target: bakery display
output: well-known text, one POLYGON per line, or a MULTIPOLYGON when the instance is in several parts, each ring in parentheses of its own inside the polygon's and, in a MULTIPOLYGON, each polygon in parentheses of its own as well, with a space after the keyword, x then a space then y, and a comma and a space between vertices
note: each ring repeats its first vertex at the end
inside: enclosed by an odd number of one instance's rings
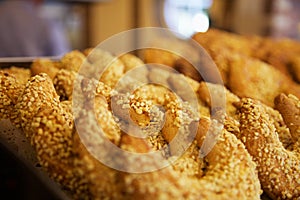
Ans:
MULTIPOLYGON (((199 74, 187 60, 164 50, 156 49, 144 49, 140 58, 130 53, 115 55, 102 49, 92 48, 81 51, 76 50, 68 53, 59 60, 35 59, 29 69, 18 69, 13 68, 0 70, 0 119, 9 120, 23 132, 34 151, 38 162, 47 175, 57 182, 62 190, 74 199, 252 199, 268 198, 273 199, 300 199, 299 121, 300 103, 300 86, 297 78, 299 51, 300 47, 298 43, 290 40, 276 40, 255 36, 243 36, 212 29, 205 33, 196 33, 192 39, 204 47, 214 62, 222 79, 223 85, 214 76, 213 70, 206 65, 205 74, 199 74), (144 65, 149 62, 163 63, 166 67, 156 67, 144 65), (271 47, 273 43, 281 47, 272 52, 271 47), (260 46, 259 52, 254 50, 260 46)), ((200 63, 205 64, 209 59, 203 59, 200 63)))

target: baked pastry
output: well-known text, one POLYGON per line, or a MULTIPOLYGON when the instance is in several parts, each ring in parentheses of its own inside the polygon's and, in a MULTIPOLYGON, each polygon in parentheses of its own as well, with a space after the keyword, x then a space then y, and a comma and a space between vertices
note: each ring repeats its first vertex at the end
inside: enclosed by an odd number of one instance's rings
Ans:
POLYGON ((289 94, 288 96, 284 94, 279 94, 275 99, 275 107, 281 114, 285 123, 289 129, 293 140, 293 142, 297 142, 299 140, 300 136, 300 121, 299 117, 300 107, 299 99, 293 95, 289 94))
POLYGON ((57 93, 60 97, 60 100, 68 100, 72 99, 73 89, 74 83, 78 75, 75 71, 65 70, 66 69, 62 69, 58 71, 57 71, 56 75, 53 78, 53 83, 57 93))
POLYGON ((88 54, 87 59, 88 63, 85 63, 84 68, 85 69, 80 72, 81 75, 99 80, 107 85, 112 88, 115 86, 122 76, 124 72, 125 67, 122 61, 118 58, 114 56, 109 52, 103 50, 99 48, 95 48, 93 49, 89 49, 85 50, 86 54, 88 54))
MULTIPOLYGON (((151 199, 155 198, 162 199, 166 198, 185 199, 228 199, 232 198, 239 199, 260 199, 260 186, 256 176, 255 166, 243 145, 231 134, 224 130, 218 130, 214 129, 214 131, 221 131, 216 144, 212 150, 207 156, 204 161, 209 165, 204 173, 200 170, 204 163, 198 161, 199 150, 198 155, 194 153, 187 153, 182 157, 177 160, 173 167, 170 166, 155 172, 142 174, 124 174, 120 179, 124 181, 125 187, 122 187, 122 192, 126 198, 136 198, 151 199), (179 165, 185 163, 184 159, 190 159, 189 165, 185 166, 179 165), (240 177, 238 175, 240 170, 243 171, 244 176, 240 177), (237 162, 231 162, 234 160, 242 160, 247 163, 237 162), (194 163, 196 163, 196 167, 199 171, 193 169, 194 163), (231 153, 226 152, 222 149, 228 149, 231 153), (188 157, 188 155, 196 155, 193 157, 188 157), (159 179, 161 181, 154 181, 159 179), (192 173, 196 171, 198 173, 192 173)), ((201 146, 205 134, 213 134, 213 132, 207 133, 210 121, 203 119, 199 124, 197 144, 201 146)))
POLYGON ((56 92, 54 88, 53 83, 49 76, 47 74, 43 73, 33 77, 29 79, 23 91, 14 106, 15 111, 14 112, 16 116, 14 116, 13 121, 14 124, 20 125, 26 136, 26 137, 30 137, 33 132, 31 129, 32 121, 33 117, 40 111, 41 107, 46 106, 56 106, 59 102, 59 97, 56 92))
POLYGON ((223 107, 226 111, 227 115, 233 117, 233 118, 237 118, 237 112, 236 108, 234 104, 240 101, 240 98, 221 85, 205 82, 201 82, 199 87, 197 91, 198 96, 201 101, 205 103, 205 105, 209 107, 210 109, 213 107, 223 107))
POLYGON ((300 96, 300 86, 279 71, 275 69, 271 66, 260 61, 251 58, 247 58, 236 54, 232 56, 227 58, 225 62, 229 63, 229 69, 228 80, 227 85, 229 89, 239 97, 250 97, 259 100, 268 105, 274 107, 274 99, 279 93, 293 94, 296 96, 300 96))
POLYGON ((21 83, 19 83, 15 76, 7 72, 0 70, 0 81, 1 85, 0 90, 0 97, 1 95, 0 102, 0 119, 9 119, 13 114, 14 106, 17 102, 18 101, 18 97, 22 94, 23 88, 21 83))
POLYGON ((53 61, 49 59, 43 58, 45 59, 37 59, 33 61, 30 67, 30 71, 32 76, 37 75, 41 73, 46 73, 52 79, 54 78, 59 70, 59 64, 61 63, 53 61))
POLYGON ((207 32, 203 33, 196 33, 193 37, 194 41, 195 40, 205 48, 211 54, 222 52, 224 50, 260 60, 269 64, 276 69, 291 79, 293 79, 297 82, 299 82, 299 74, 300 64, 299 59, 300 47, 300 43, 295 40, 284 38, 276 39, 269 37, 264 37, 255 35, 250 35, 246 36, 211 28, 207 32))
MULTIPOLYGON (((276 40, 269 38, 265 38, 257 36, 243 36, 215 29, 211 29, 204 33, 196 33, 192 38, 206 49, 216 64, 221 74, 225 86, 235 94, 240 97, 249 97, 257 99, 270 106, 274 106, 273 100, 279 93, 293 94, 299 98, 299 86, 293 80, 298 73, 295 71, 299 68, 297 52, 299 52, 300 46, 296 41, 288 40, 276 40)), ((206 80, 210 82, 214 80, 206 80)))
POLYGON ((247 98, 241 99, 241 104, 239 108, 240 116, 240 131, 241 133, 239 138, 243 141, 248 151, 252 156, 257 165, 258 174, 263 190, 273 199, 298 199, 300 194, 299 169, 300 163, 299 156, 299 152, 295 151, 290 151, 284 148, 278 137, 276 129, 269 116, 262 105, 258 101, 247 98))
POLYGON ((0 69, 4 72, 6 72, 10 74, 11 75, 15 76, 19 83, 21 84, 25 84, 31 76, 31 73, 29 69, 19 67, 15 66, 12 66, 8 68, 0 69))
POLYGON ((60 63, 59 68, 62 69, 71 70, 77 72, 85 61, 86 60, 86 56, 81 52, 78 50, 74 50, 72 51, 67 53, 60 59, 60 63))
POLYGON ((130 53, 126 53, 118 57, 124 65, 125 66, 124 71, 125 72, 126 72, 137 67, 140 67, 146 64, 141 60, 141 59, 134 55, 130 53))

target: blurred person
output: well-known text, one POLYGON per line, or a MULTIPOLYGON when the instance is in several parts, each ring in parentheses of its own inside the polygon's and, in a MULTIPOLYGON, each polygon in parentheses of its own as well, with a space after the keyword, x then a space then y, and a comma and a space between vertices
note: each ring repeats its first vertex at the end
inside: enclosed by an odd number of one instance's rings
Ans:
POLYGON ((29 56, 59 56, 69 51, 69 46, 62 27, 50 20, 42 17, 39 12, 39 6, 44 2, 41 0, 6 0, 0 3, 0 57, 29 56))

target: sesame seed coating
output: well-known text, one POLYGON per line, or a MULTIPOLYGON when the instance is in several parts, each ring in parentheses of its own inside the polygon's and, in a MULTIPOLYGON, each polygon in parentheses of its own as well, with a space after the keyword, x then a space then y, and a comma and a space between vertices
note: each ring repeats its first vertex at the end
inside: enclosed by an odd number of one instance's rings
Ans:
POLYGON ((240 125, 241 136, 246 139, 243 140, 248 151, 252 156, 257 165, 258 174, 262 187, 267 194, 274 199, 296 199, 300 197, 300 184, 299 180, 300 166, 299 153, 285 149, 279 139, 276 129, 264 107, 260 102, 248 98, 244 98, 239 109, 241 127, 240 125))
POLYGON ((39 112, 34 115, 31 124, 31 132, 32 132, 30 136, 31 144, 34 148, 37 154, 39 162, 43 168, 49 175, 52 178, 65 187, 70 187, 70 181, 73 176, 71 159, 70 159, 72 152, 72 127, 68 126, 65 119, 62 114, 63 110, 59 109, 59 107, 52 106, 46 107, 40 109, 39 112))
POLYGON ((73 50, 73 51, 67 53, 61 58, 60 63, 58 66, 60 69, 64 69, 77 72, 80 68, 83 63, 84 63, 86 59, 85 55, 81 52, 77 50, 73 50))
MULTIPOLYGON (((105 165, 98 160, 87 150, 85 145, 82 142, 77 132, 74 136, 73 145, 73 151, 74 155, 73 164, 74 165, 72 169, 76 175, 77 175, 81 178, 77 181, 80 183, 80 187, 73 188, 76 195, 75 196, 76 199, 94 199, 98 200, 103 199, 121 199, 122 197, 118 190, 118 185, 119 183, 117 171, 105 165)), ((96 147, 92 149, 94 149, 96 154, 100 154, 104 153, 104 156, 111 156, 110 154, 106 155, 107 152, 103 151, 99 152, 97 146, 102 145, 98 143, 97 139, 90 142, 89 147, 96 147)), ((92 126, 87 126, 90 128, 92 126)))
POLYGON ((98 122, 98 123, 102 128, 105 135, 109 140, 115 144, 118 144, 121 136, 120 128, 116 122, 112 114, 108 109, 108 105, 105 100, 105 99, 100 97, 96 97, 94 101, 94 112, 96 116, 95 116, 98 122))
POLYGON ((15 66, 12 66, 8 68, 4 68, 0 70, 8 73, 16 77, 16 81, 17 79, 20 84, 26 84, 26 83, 31 76, 31 71, 29 69, 25 68, 23 68, 15 66))
POLYGON ((207 182, 204 187, 209 191, 214 192, 222 199, 234 198, 235 199, 258 199, 261 192, 260 184, 258 178, 255 168, 256 166, 243 144, 232 134, 225 129, 218 130, 219 125, 216 125, 217 121, 201 118, 200 121, 197 138, 198 145, 202 145, 203 137, 207 137, 211 134, 219 133, 216 143, 212 150, 205 158, 209 165, 205 176, 200 180, 202 183, 207 182))
MULTIPOLYGON (((22 86, 13 75, 0 71, 0 117, 9 118, 21 128, 35 150, 40 164, 47 173, 65 190, 75 199, 259 199, 263 189, 272 199, 299 199, 299 174, 300 142, 298 135, 298 121, 299 101, 296 96, 289 95, 274 102, 276 110, 252 99, 242 99, 223 86, 204 82, 199 83, 180 74, 165 73, 163 69, 146 67, 137 79, 131 80, 132 86, 124 84, 120 90, 115 89, 117 80, 124 76, 124 71, 128 72, 143 63, 128 54, 123 55, 118 59, 109 53, 98 49, 88 49, 83 53, 74 51, 64 56, 56 67, 61 69, 55 75, 52 81, 48 74, 42 73, 34 76, 22 86), (116 164, 125 171, 130 171, 135 164, 145 170, 149 166, 157 166, 159 158, 155 156, 151 159, 141 156, 134 159, 115 153, 106 142, 124 152, 147 154, 158 151, 170 165, 156 171, 144 173, 128 173, 114 169, 104 161, 116 164), (215 114, 208 88, 215 94, 225 93, 226 114, 221 122, 209 116, 215 114), (192 94, 181 89, 187 87, 186 83, 191 85, 191 89, 198 101, 198 109, 194 109, 185 99, 194 98, 192 94), (109 66, 103 73, 100 80, 91 78, 96 67, 105 64, 109 66), (90 67, 85 74, 78 74, 78 69, 85 63, 90 67), (207 141, 212 142, 213 146, 203 146, 207 141), (204 156, 204 150, 209 150, 208 154, 204 156), (195 138, 189 135, 195 131, 195 138), (74 87, 75 81, 79 88, 74 87), (161 82, 167 85, 162 87, 161 82), (183 143, 189 144, 186 148, 183 143), (177 153, 184 148, 181 154, 177 153), (149 84, 144 81, 154 82, 149 84), (81 91, 73 91, 74 88, 81 91)), ((243 57, 236 56, 233 60, 225 56, 227 66, 244 63, 243 57)), ((223 69, 228 73, 232 72, 234 67, 223 69)), ((232 84, 233 77, 226 76, 228 82, 232 84)), ((268 103, 274 94, 265 98, 268 103)), ((268 78, 262 85, 272 82, 268 78)), ((130 80, 125 78, 125 83, 130 80)))
POLYGON ((59 104, 59 97, 56 92, 54 88, 53 83, 49 76, 45 73, 41 73, 41 74, 31 77, 27 83, 15 106, 15 109, 18 117, 14 121, 16 125, 20 121, 20 125, 25 133, 26 137, 29 137, 31 133, 31 122, 34 115, 39 112, 40 108, 44 106, 53 106, 59 104))
POLYGON ((72 99, 73 88, 74 82, 76 78, 77 74, 76 72, 63 69, 60 69, 56 74, 53 79, 53 83, 57 93, 60 96, 60 100, 67 100, 72 99))
POLYGON ((124 65, 118 58, 114 56, 109 52, 103 50, 99 48, 95 48, 93 49, 87 49, 85 52, 87 56, 87 59, 90 64, 89 70, 88 74, 89 74, 94 78, 100 81, 113 88, 122 76, 123 75, 125 66, 124 65))
POLYGON ((0 119, 6 119, 10 118, 13 114, 13 110, 14 106, 17 102, 18 98, 21 93, 23 89, 23 87, 13 75, 7 72, 0 70, 0 119))
MULTIPOLYGON (((188 151, 182 156, 175 161, 172 165, 157 171, 149 173, 137 174, 121 174, 120 179, 123 183, 122 192, 125 198, 160 199, 260 199, 261 189, 254 163, 242 143, 238 141, 236 137, 223 129, 215 146, 209 154, 204 160, 200 158, 197 143, 193 143, 188 151)), ((200 122, 201 129, 199 129, 199 138, 203 139, 205 135, 209 121, 200 122)), ((200 139, 198 145, 202 145, 200 139)))
POLYGON ((83 78, 81 81, 81 90, 83 94, 86 98, 91 99, 97 97, 104 97, 109 106, 109 110, 110 108, 111 97, 114 91, 107 85, 102 82, 98 81, 99 80, 93 79, 83 78))

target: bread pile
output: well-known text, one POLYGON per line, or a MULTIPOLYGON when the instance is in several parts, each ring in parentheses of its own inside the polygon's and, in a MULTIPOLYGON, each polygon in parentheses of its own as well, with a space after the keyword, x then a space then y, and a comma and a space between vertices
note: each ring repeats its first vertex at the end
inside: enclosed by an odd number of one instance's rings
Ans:
POLYGON ((195 71, 189 71, 194 67, 183 58, 161 50, 147 49, 143 51, 143 60, 129 53, 119 56, 115 56, 98 48, 69 52, 58 61, 54 61, 42 59, 34 61, 29 69, 10 68, 0 71, 0 119, 8 119, 17 127, 21 129, 35 151, 38 161, 48 175, 60 184, 61 188, 75 199, 261 199, 262 195, 274 199, 296 199, 300 197, 300 167, 299 134, 300 90, 298 74, 300 45, 294 41, 241 36, 212 29, 205 33, 194 34, 193 39, 205 48, 214 61, 222 77, 224 85, 217 83, 213 76, 203 77, 195 71), (167 64, 172 70, 179 70, 183 74, 143 65, 152 62, 167 64), (224 98, 224 107, 220 106, 222 100, 212 99, 217 97, 224 98), (188 100, 196 98, 196 107, 188 100))

